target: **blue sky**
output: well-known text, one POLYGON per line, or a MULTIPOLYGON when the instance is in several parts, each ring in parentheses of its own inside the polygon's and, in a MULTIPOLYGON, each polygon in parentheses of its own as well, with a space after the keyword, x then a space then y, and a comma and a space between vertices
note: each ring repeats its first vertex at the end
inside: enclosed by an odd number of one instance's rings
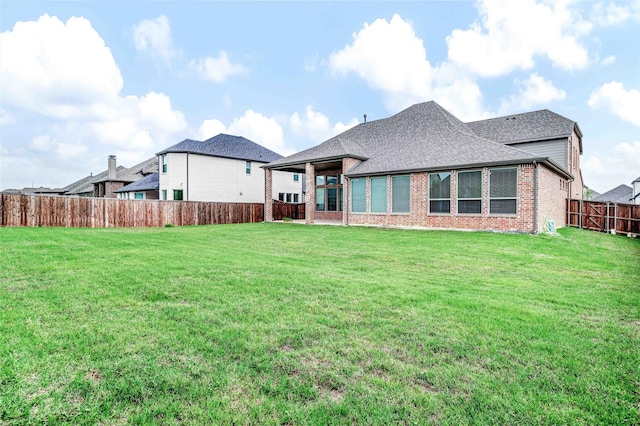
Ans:
POLYGON ((361 121, 364 113, 371 120, 387 117, 415 103, 434 100, 464 121, 468 121, 546 108, 577 121, 584 135, 582 163, 584 182, 600 193, 640 176, 640 1, 598 2, 546 1, 412 2, 218 2, 212 1, 152 2, 99 1, 39 2, 3 0, 0 4, 0 189, 33 186, 59 187, 106 168, 108 154, 117 155, 119 165, 133 165, 186 138, 202 140, 222 132, 241 135, 284 155, 311 147, 361 121))

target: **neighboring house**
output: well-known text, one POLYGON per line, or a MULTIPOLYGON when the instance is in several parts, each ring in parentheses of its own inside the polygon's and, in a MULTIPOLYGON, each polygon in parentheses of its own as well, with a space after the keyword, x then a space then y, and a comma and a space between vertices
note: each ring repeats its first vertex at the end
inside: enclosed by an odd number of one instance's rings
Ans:
POLYGON ((633 198, 632 203, 635 204, 640 204, 640 177, 638 177, 632 182, 633 194, 633 198))
POLYGON ((125 186, 118 190, 114 191, 120 199, 151 200, 155 200, 159 199, 159 173, 155 172, 139 180, 125 186))
MULTIPOLYGON (((220 134, 205 141, 187 139, 156 154, 160 163, 159 177, 160 199, 165 200, 176 200, 228 202, 265 203, 265 172, 260 166, 281 158, 282 156, 243 137, 220 134)), ((285 202, 302 202, 302 177, 300 173, 278 172, 271 175, 270 187, 278 194, 282 193, 285 202)))
POLYGON ((585 185, 583 188, 583 199, 586 200, 592 200, 602 194, 592 189, 585 185))
MULTIPOLYGON (((579 158, 582 151, 581 132, 576 122, 546 110, 468 123, 464 123, 433 101, 412 106, 388 118, 362 123, 314 147, 266 165, 267 200, 276 192, 269 185, 269 175, 282 171, 307 173, 306 220, 310 224, 317 220, 337 221, 347 225, 366 225, 469 229, 486 229, 523 232, 536 232, 542 229, 545 218, 555 221, 556 226, 564 226, 566 222, 566 198, 582 198, 579 158)), ((267 202, 265 206, 265 220, 272 220, 271 205, 267 202)))
POLYGON ((617 203, 621 203, 628 204, 633 203, 633 196, 634 198, 633 188, 627 185, 622 184, 596 197, 592 198, 592 201, 606 202, 617 203))
POLYGON ((91 183, 93 184, 93 196, 100 198, 116 198, 116 191, 133 182, 135 182, 151 174, 158 172, 158 161, 155 156, 138 164, 130 168, 116 167, 116 155, 110 155, 108 159, 108 168, 106 173, 102 173, 95 177, 91 183))

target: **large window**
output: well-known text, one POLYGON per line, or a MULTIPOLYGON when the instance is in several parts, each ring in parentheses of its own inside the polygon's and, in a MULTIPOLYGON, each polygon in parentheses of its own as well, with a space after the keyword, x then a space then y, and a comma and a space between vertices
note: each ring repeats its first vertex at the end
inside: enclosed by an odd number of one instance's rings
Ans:
POLYGON ((324 187, 322 188, 316 188, 316 211, 324 211, 326 206, 325 201, 325 189, 324 187))
POLYGON ((410 213, 410 176, 392 176, 392 213, 410 213))
POLYGON ((183 190, 173 190, 173 200, 178 200, 176 201, 183 200, 183 190))
POLYGON ((371 204, 370 211, 373 213, 387 213, 387 177, 377 177, 375 178, 371 178, 371 204))
POLYGON ((366 179, 352 179, 351 182, 351 208, 352 212, 366 212, 366 179))
POLYGON ((338 177, 337 173, 332 175, 318 175, 315 177, 316 187, 316 211, 329 211, 333 212, 338 211, 342 211, 342 203, 340 198, 342 193, 341 188, 338 183, 338 177))
POLYGON ((516 214, 517 202, 517 168, 507 168, 503 169, 494 169, 490 170, 490 214, 516 214))
POLYGON ((431 173, 429 176, 429 209, 430 213, 450 213, 450 188, 451 184, 450 173, 431 173))
POLYGON ((468 172, 458 172, 458 213, 465 214, 474 214, 481 213, 482 195, 482 171, 470 171, 468 172))

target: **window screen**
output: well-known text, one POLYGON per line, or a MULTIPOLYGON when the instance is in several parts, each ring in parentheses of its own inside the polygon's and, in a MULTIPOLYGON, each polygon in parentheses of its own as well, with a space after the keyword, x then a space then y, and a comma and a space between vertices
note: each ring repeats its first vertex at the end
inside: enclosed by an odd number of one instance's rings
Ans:
POLYGON ((351 208, 352 212, 366 212, 366 179, 351 179, 351 190, 352 204, 351 208))
POLYGON ((387 209, 387 177, 379 177, 377 178, 371 178, 371 212, 378 213, 386 213, 387 209))
POLYGON ((394 176, 392 179, 392 213, 406 213, 410 212, 410 176, 394 176))

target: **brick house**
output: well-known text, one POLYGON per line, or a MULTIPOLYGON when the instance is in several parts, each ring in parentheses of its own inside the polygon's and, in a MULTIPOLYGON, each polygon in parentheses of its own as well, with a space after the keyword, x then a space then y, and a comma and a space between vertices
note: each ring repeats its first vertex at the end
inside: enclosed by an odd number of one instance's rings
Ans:
POLYGON ((95 176, 91 181, 93 188, 93 196, 100 198, 115 198, 119 195, 115 192, 132 183, 142 179, 152 174, 157 172, 158 168, 157 158, 153 157, 142 162, 130 168, 116 166, 116 156, 111 154, 108 158, 108 167, 107 171, 95 176))
MULTIPOLYGON (((264 203, 265 171, 260 166, 284 157, 244 137, 221 134, 204 141, 186 139, 157 153, 159 168, 159 191, 161 200, 180 200, 191 201, 264 203)), ((299 172, 277 171, 272 174, 273 187, 276 194, 283 193, 285 202, 300 202, 303 196, 302 183, 299 172)))
MULTIPOLYGON (((314 147, 266 165, 266 200, 273 200, 272 174, 281 171, 307 173, 306 222, 333 220, 348 225, 397 226, 460 229, 496 230, 534 233, 542 229, 545 218, 554 220, 557 227, 566 225, 566 198, 582 198, 582 184, 579 161, 582 150, 582 135, 576 122, 549 111, 545 110, 467 123, 462 122, 436 103, 432 101, 412 106, 388 118, 363 123, 314 147)), ((271 202, 265 203, 265 221, 272 221, 271 202)))

